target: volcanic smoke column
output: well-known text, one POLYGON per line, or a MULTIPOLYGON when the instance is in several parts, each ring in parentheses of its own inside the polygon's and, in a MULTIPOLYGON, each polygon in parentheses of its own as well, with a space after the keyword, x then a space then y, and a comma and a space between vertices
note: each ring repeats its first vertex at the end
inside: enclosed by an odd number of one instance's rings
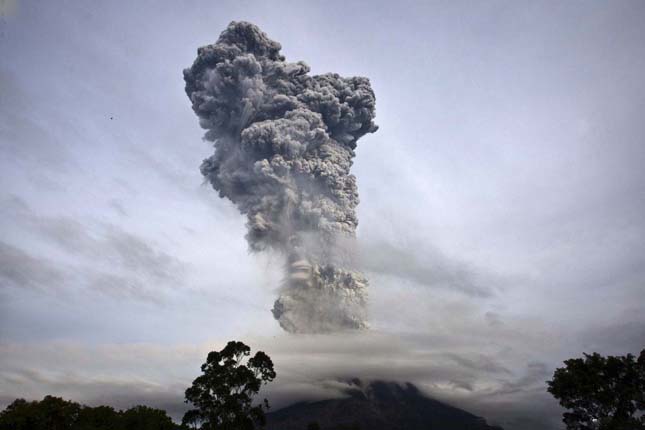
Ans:
POLYGON ((362 274, 352 269, 352 243, 358 222, 355 211, 359 201, 355 176, 349 174, 357 141, 363 135, 378 130, 374 123, 375 97, 367 78, 359 77, 344 78, 336 74, 308 75, 310 69, 304 62, 288 63, 280 53, 281 45, 270 39, 255 25, 245 22, 232 22, 215 43, 198 49, 198 55, 192 66, 184 71, 186 91, 202 127, 206 130, 205 139, 214 142, 215 153, 201 163, 201 171, 221 197, 229 198, 248 219, 246 237, 252 251, 275 250, 286 256, 286 278, 272 312, 283 328, 291 332, 325 332, 366 327, 365 309, 367 281, 362 274))

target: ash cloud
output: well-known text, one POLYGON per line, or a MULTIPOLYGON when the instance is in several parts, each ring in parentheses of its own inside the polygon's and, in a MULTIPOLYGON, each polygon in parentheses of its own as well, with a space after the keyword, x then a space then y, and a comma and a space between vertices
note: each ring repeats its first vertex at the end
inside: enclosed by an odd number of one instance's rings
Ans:
POLYGON ((232 22, 214 44, 199 48, 197 57, 192 66, 184 71, 186 91, 202 127, 206 130, 205 139, 214 143, 214 154, 202 162, 201 172, 221 197, 230 199, 247 218, 247 240, 252 251, 274 250, 286 257, 285 280, 272 312, 283 328, 290 332, 326 332, 367 327, 365 311, 367 280, 354 266, 351 243, 358 223, 356 208, 359 202, 356 179, 350 172, 357 142, 365 134, 375 132, 375 97, 368 79, 363 77, 346 78, 332 73, 310 76, 308 66, 304 62, 288 63, 280 53, 281 45, 272 40, 255 25, 245 22, 232 22))

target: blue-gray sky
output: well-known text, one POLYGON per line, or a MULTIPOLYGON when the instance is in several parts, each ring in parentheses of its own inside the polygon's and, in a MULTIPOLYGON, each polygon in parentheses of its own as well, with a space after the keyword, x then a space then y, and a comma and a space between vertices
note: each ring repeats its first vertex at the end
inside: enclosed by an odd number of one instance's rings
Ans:
POLYGON ((563 359, 594 351, 612 355, 638 351, 645 346, 645 92, 645 4, 639 1, 592 2, 384 2, 372 1, 259 2, 239 1, 163 2, 2 1, 0 7, 0 402, 55 394, 89 403, 110 403, 122 407, 141 402, 181 411, 183 390, 191 382, 207 352, 234 338, 265 349, 276 361, 279 376, 272 393, 278 406, 300 393, 321 397, 333 393, 336 379, 353 375, 413 381, 428 393, 514 429, 560 429, 557 404, 546 395, 544 383, 563 359), (314 72, 369 76, 377 98, 377 132, 360 140, 354 168, 361 198, 358 235, 363 265, 370 279, 372 333, 362 338, 285 336, 269 313, 280 281, 280 257, 248 254, 243 217, 204 183, 197 166, 210 152, 183 89, 182 69, 192 64, 198 46, 213 43, 231 20, 251 20, 281 44, 288 61, 306 60, 314 72))

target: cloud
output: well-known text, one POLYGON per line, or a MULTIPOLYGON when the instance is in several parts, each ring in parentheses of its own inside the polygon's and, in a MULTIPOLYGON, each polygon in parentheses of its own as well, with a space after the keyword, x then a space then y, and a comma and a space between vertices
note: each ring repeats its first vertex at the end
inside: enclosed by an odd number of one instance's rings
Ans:
POLYGON ((42 243, 33 251, 27 251, 5 242, 0 249, 0 257, 5 264, 0 274, 16 287, 38 288, 47 291, 50 287, 66 287, 74 289, 78 284, 117 298, 132 298, 146 301, 161 302, 164 290, 177 288, 182 285, 182 276, 186 273, 188 266, 177 258, 161 250, 142 238, 111 224, 84 224, 77 220, 63 216, 48 216, 36 215, 23 200, 15 196, 4 202, 2 214, 12 218, 15 226, 19 226, 31 234, 55 247, 56 251, 53 255, 58 255, 56 262, 38 257, 36 249, 42 248, 42 243))
POLYGON ((60 288, 66 278, 65 272, 55 266, 52 262, 45 259, 32 256, 17 248, 4 242, 0 242, 0 277, 5 285, 10 285, 14 287, 40 289, 46 285, 53 288, 60 288))
POLYGON ((1 2, 0 3, 0 19, 5 19, 5 17, 10 16, 8 17, 13 16, 16 12, 18 7, 18 3, 17 0, 5 0, 1 2))
POLYGON ((427 244, 410 244, 404 247, 386 240, 368 240, 360 243, 361 264, 365 271, 372 273, 394 277, 435 289, 445 289, 458 292, 473 297, 488 298, 493 296, 510 281, 466 262, 449 258, 440 251, 427 244))
POLYGON ((469 357, 462 356, 452 353, 446 353, 445 356, 451 359, 461 366, 465 368, 492 374, 512 374, 512 372, 502 365, 497 362, 492 358, 482 354, 476 354, 469 358, 469 357))
POLYGON ((117 199, 110 199, 109 204, 110 207, 119 215, 123 217, 127 217, 128 213, 121 202, 117 199))
POLYGON ((184 70, 185 89, 201 127, 207 130, 203 138, 214 143, 214 153, 202 162, 200 170, 220 196, 229 199, 247 219, 247 242, 253 251, 274 250, 288 258, 282 285, 272 313, 286 331, 297 333, 314 333, 366 328, 366 279, 352 267, 344 265, 344 259, 335 257, 338 239, 353 240, 358 222, 356 208, 359 202, 356 178, 350 172, 358 140, 366 134, 375 132, 375 95, 366 77, 342 77, 336 73, 309 75, 310 67, 301 61, 290 64, 280 52, 281 46, 253 23, 232 21, 214 44, 200 47, 192 66, 184 70))
MULTIPOLYGON (((263 391, 275 409, 296 401, 321 399, 344 396, 350 379, 384 380, 413 383, 430 396, 505 424, 513 420, 530 420, 536 417, 533 401, 538 397, 538 407, 548 417, 559 416, 559 408, 547 399, 544 382, 550 371, 545 363, 525 362, 521 352, 510 356, 501 351, 488 348, 485 337, 473 344, 458 347, 432 344, 413 337, 369 331, 363 334, 278 336, 272 337, 250 336, 240 339, 252 347, 252 351, 263 350, 274 360, 278 378, 263 391)), ((123 344, 86 345, 77 343, 47 342, 40 344, 3 344, 0 348, 5 363, 0 373, 0 398, 22 397, 40 398, 46 394, 60 395, 80 402, 109 404, 120 407, 141 403, 164 407, 179 415, 183 409, 183 391, 199 373, 199 367, 210 350, 222 349, 225 340, 214 340, 197 345, 123 344)), ((515 348, 523 348, 520 343, 509 341, 515 348)), ((548 418, 538 420, 543 424, 550 422, 548 418)), ((527 426, 518 428, 535 429, 540 427, 527 426)), ((544 425, 541 429, 554 428, 544 425)))
POLYGON ((463 408, 509 428, 538 430, 553 429, 559 419, 560 409, 546 392, 545 382, 550 373, 549 365, 525 360, 528 352, 523 338, 499 334, 507 348, 491 348, 486 336, 474 336, 473 340, 463 339, 446 342, 434 342, 422 337, 371 332, 365 336, 325 336, 271 339, 270 343, 258 339, 252 343, 261 349, 266 349, 276 364, 278 381, 269 391, 273 403, 279 407, 301 399, 315 400, 343 395, 349 380, 356 377, 366 380, 388 380, 413 383, 429 396, 463 408))
POLYGON ((503 325, 504 323, 501 317, 498 313, 490 311, 489 311, 485 313, 485 319, 487 323, 491 326, 496 326, 503 325))
MULTIPOLYGON (((49 174, 54 173, 62 168, 66 170, 79 168, 78 164, 74 161, 67 145, 56 137, 47 127, 39 116, 35 116, 33 102, 29 96, 21 90, 21 86, 13 75, 5 70, 0 70, 0 88, 3 94, 2 102, 0 102, 0 153, 7 168, 13 167, 6 162, 10 160, 12 164, 25 162, 29 164, 38 166, 38 169, 33 169, 35 174, 39 170, 47 170, 49 174)), ((65 121, 64 117, 59 120, 65 121)), ((0 7, 6 3, 2 2, 0 7)))
POLYGON ((583 346, 581 352, 598 352, 602 354, 619 355, 630 353, 637 355, 643 349, 645 349, 645 319, 641 313, 632 316, 626 313, 625 317, 632 320, 620 321, 608 324, 598 324, 579 330, 577 334, 580 338, 583 346))
POLYGON ((108 273, 96 273, 87 277, 87 286, 93 290, 120 299, 136 299, 144 301, 159 303, 163 302, 161 293, 150 288, 140 280, 135 277, 127 276, 121 276, 108 273))
POLYGON ((545 382, 551 374, 546 364, 541 362, 529 362, 526 367, 526 372, 519 379, 504 382, 499 390, 494 394, 499 395, 514 394, 520 391, 524 391, 529 387, 535 386, 536 384, 543 388, 545 382))
POLYGON ((173 347, 145 344, 100 344, 92 346, 65 342, 47 342, 40 344, 26 344, 8 343, 0 344, 0 352, 3 357, 3 365, 0 371, 0 409, 16 398, 39 399, 48 394, 59 396, 89 405, 107 404, 120 408, 126 408, 138 404, 144 404, 165 409, 176 418, 180 417, 186 407, 183 403, 183 392, 192 379, 191 373, 198 371, 199 360, 205 357, 206 347, 173 347))
MULTIPOLYGON (((29 388, 40 387, 44 388, 48 394, 73 400, 83 404, 95 406, 107 404, 118 409, 126 409, 141 404, 165 410, 176 419, 180 418, 188 407, 182 401, 184 386, 167 386, 148 381, 118 378, 94 377, 82 376, 73 374, 64 376, 56 375, 52 376, 38 370, 31 369, 29 370, 22 370, 0 377, 4 383, 24 386, 29 388)), ((1 393, 0 400, 3 406, 12 402, 16 397, 1 393)), ((39 394, 27 395, 23 396, 35 400, 44 397, 39 394)))

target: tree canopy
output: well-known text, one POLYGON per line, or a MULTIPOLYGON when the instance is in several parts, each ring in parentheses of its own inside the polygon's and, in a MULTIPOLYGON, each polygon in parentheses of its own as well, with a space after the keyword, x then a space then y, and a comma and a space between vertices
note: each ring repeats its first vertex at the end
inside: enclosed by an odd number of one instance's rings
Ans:
POLYGON ((184 415, 183 423, 191 427, 206 430, 251 430, 266 424, 265 411, 270 407, 266 398, 258 405, 253 405, 253 399, 263 385, 273 380, 276 376, 271 359, 264 352, 260 351, 250 358, 250 348, 242 342, 230 341, 222 351, 214 351, 209 353, 206 361, 201 367, 203 374, 197 377, 185 392, 186 402, 195 406, 184 415))
POLYGON ((589 429, 606 430, 630 430, 645 429, 645 348, 637 359, 632 353, 625 356, 602 356, 598 353, 584 354, 584 358, 569 359, 564 362, 565 367, 556 369, 552 380, 547 382, 549 391, 568 412, 563 413, 563 420, 569 430, 585 430, 589 429))
POLYGON ((23 399, 18 399, 11 403, 4 411, 0 412, 0 430, 179 430, 181 427, 173 423, 165 411, 144 406, 136 406, 125 411, 117 411, 111 407, 107 406, 89 407, 57 397, 47 396, 42 400, 29 402, 23 399))

